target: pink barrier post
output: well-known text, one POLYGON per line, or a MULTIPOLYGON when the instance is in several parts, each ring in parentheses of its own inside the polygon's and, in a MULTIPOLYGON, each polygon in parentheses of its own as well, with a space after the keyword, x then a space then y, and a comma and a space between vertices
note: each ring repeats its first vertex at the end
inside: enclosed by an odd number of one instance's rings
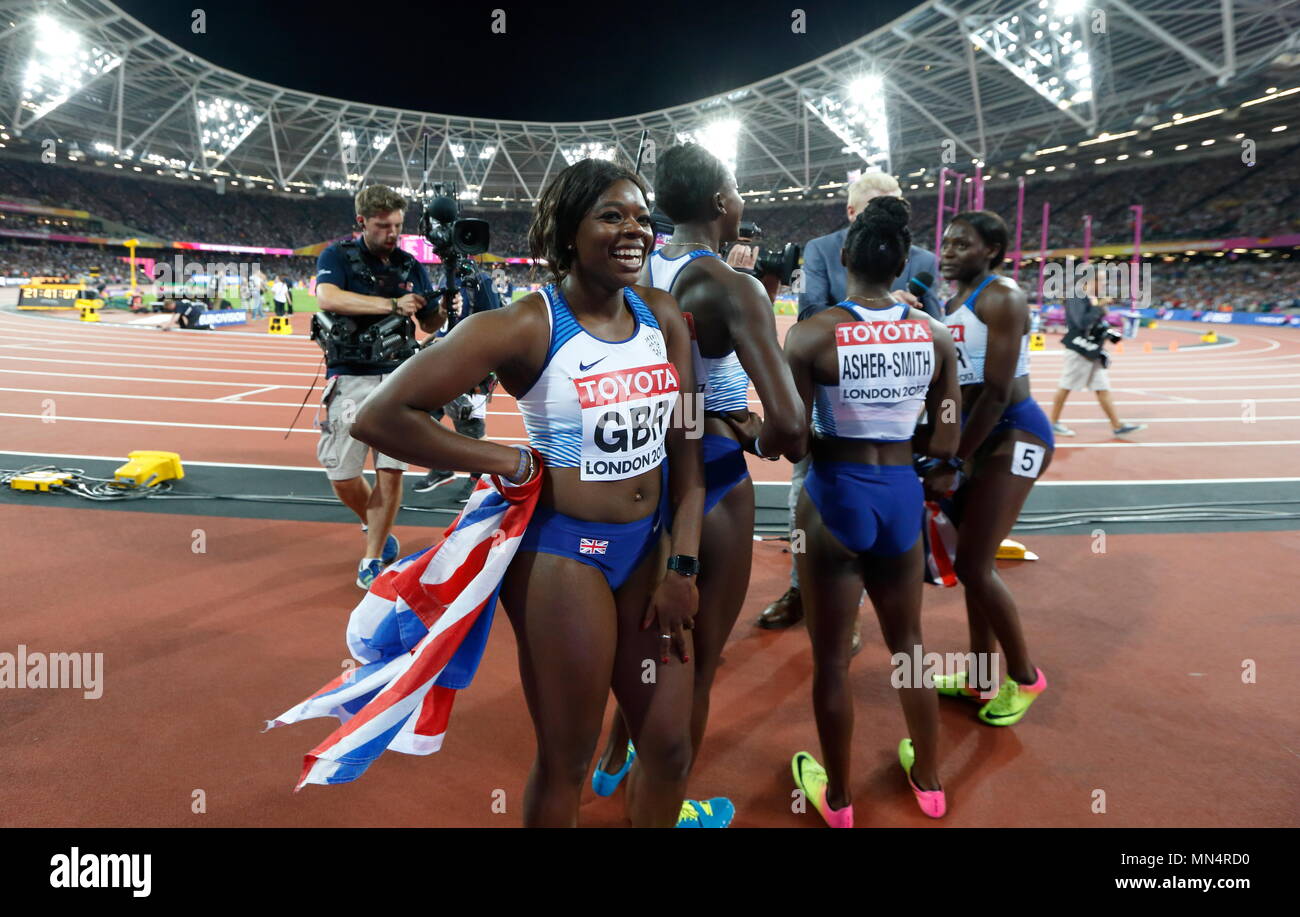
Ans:
POLYGON ((1013 261, 1013 278, 1018 281, 1022 251, 1022 237, 1025 182, 1023 175, 1018 180, 1015 239, 1015 247, 1013 261))
POLYGON ((977 166, 975 171, 973 191, 974 195, 974 209, 979 210, 984 209, 984 188, 982 172, 982 166, 977 166))
POLYGON ((1134 248, 1130 270, 1130 308, 1137 308, 1137 295, 1140 275, 1141 253, 1141 238, 1143 215, 1143 205, 1131 205, 1130 210, 1134 211, 1134 248))
POLYGON ((1039 309, 1041 310, 1044 304, 1043 297, 1044 276, 1048 241, 1048 233, 1050 209, 1050 202, 1044 202, 1043 206, 1041 240, 1040 259, 1037 288, 1039 309))
POLYGON ((937 216, 934 251, 937 257, 940 250, 943 231, 944 218, 945 184, 946 175, 948 171, 946 167, 942 167, 940 171, 938 181, 937 216))

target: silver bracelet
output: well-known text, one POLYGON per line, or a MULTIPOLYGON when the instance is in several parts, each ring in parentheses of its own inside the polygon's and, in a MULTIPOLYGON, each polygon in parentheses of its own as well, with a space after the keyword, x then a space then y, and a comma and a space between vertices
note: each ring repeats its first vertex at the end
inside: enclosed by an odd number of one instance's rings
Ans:
POLYGON ((525 446, 518 445, 514 447, 520 451, 520 461, 515 473, 507 479, 513 484, 522 485, 532 478, 535 467, 535 460, 530 449, 525 446))

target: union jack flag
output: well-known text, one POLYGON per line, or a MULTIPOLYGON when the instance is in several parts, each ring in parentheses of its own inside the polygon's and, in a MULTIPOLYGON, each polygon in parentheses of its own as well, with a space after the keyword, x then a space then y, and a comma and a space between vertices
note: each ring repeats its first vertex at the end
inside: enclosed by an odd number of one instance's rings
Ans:
POLYGON ((341 726, 306 756, 297 791, 307 784, 338 784, 356 780, 385 749, 426 756, 441 749, 456 691, 469 686, 483 654, 502 580, 536 506, 542 475, 518 488, 485 475, 439 544, 399 560, 377 577, 350 617, 346 635, 347 647, 360 664, 329 682, 307 699, 266 724, 268 728, 320 716, 336 716, 341 726))
POLYGON ((580 539, 579 552, 581 554, 594 555, 598 554, 603 555, 607 553, 608 545, 608 540, 602 540, 584 538, 580 539))

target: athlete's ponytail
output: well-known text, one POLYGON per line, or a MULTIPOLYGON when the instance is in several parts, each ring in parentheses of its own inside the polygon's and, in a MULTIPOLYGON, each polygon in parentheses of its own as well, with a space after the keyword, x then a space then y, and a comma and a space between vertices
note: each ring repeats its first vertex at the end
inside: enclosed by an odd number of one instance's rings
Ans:
POLYGON ((535 270, 542 259, 553 278, 557 283, 570 271, 577 253, 573 248, 580 223, 604 192, 617 181, 628 179, 639 187, 644 197, 647 193, 646 183, 637 173, 619 164, 597 159, 584 159, 566 168, 549 183, 540 196, 528 233, 528 240, 535 270))
POLYGON ((891 196, 877 196, 856 217, 846 237, 845 244, 847 270, 869 282, 880 283, 892 282, 898 274, 900 264, 907 259, 911 246, 910 207, 903 199, 891 196))

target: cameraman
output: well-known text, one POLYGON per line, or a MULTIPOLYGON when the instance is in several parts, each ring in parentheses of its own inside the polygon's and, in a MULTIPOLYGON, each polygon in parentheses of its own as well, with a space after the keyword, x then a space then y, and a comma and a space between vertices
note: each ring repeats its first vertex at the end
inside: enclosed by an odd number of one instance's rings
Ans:
MULTIPOLYGON (((1055 396, 1050 416, 1053 432, 1061 436, 1075 436, 1075 432, 1060 422, 1061 413, 1070 392, 1087 389, 1093 390, 1102 409, 1108 418, 1114 435, 1124 435, 1144 430, 1147 424, 1126 424, 1119 419, 1110 396, 1107 369, 1110 357, 1103 351, 1106 340, 1117 342, 1120 338, 1106 322, 1107 306, 1090 295, 1066 299, 1065 304, 1067 330, 1063 341, 1065 348, 1061 379, 1055 396)), ((1097 274, 1089 278, 1087 292, 1094 295, 1097 290, 1097 274)))
MULTIPOLYGON (((355 219, 362 233, 361 238, 333 243, 318 257, 316 293, 320 310, 351 319, 359 333, 392 314, 417 319, 424 332, 434 334, 447 318, 444 308, 425 299, 433 288, 423 265, 397 245, 407 202, 391 188, 374 184, 356 194, 355 219)), ((402 474, 409 466, 375 451, 376 486, 372 489, 362 474, 369 446, 349 436, 352 423, 365 400, 400 363, 401 358, 379 363, 346 362, 335 358, 327 362, 327 382, 321 403, 328 410, 317 453, 338 498, 357 514, 367 528, 367 547, 358 568, 357 585, 367 590, 384 565, 395 559, 400 547, 390 531, 402 498, 402 474)))

